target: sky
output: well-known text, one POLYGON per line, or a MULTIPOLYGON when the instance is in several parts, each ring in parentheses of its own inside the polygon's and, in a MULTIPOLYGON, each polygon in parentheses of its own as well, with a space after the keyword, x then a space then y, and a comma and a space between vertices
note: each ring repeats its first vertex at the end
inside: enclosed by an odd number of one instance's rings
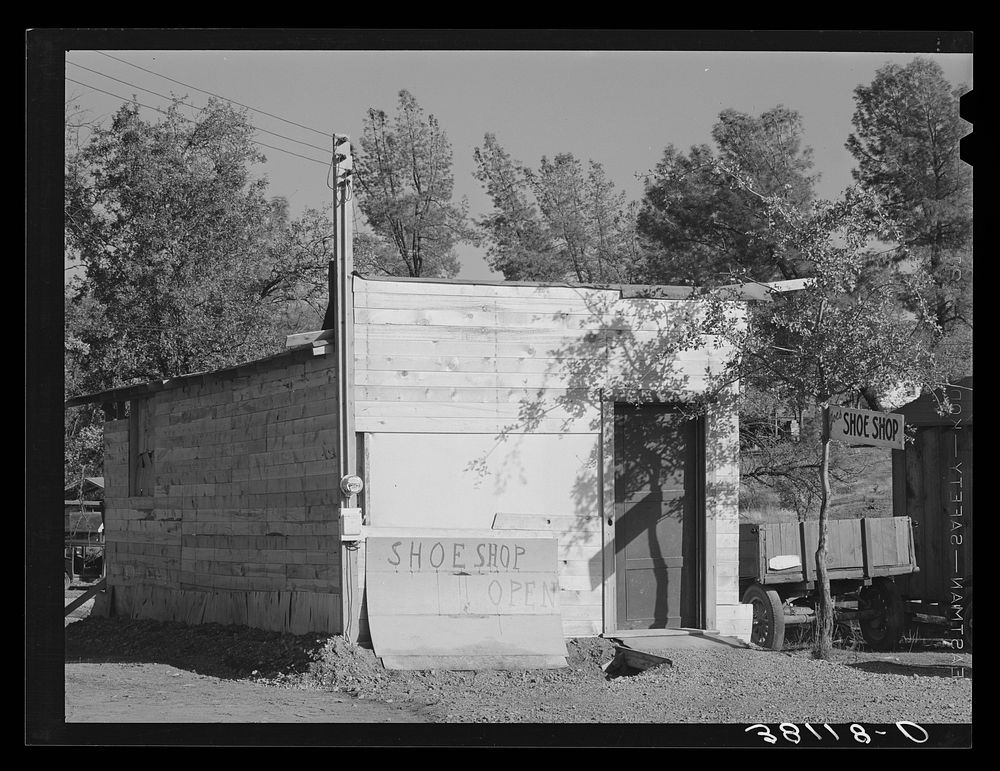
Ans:
MULTIPOLYGON (((514 158, 536 168, 542 157, 567 152, 602 163, 610 179, 633 199, 642 198, 642 184, 636 177, 654 168, 668 143, 682 149, 711 141, 711 128, 726 107, 754 115, 780 104, 801 113, 806 145, 813 147, 818 196, 832 199, 850 183, 853 160, 843 145, 851 131, 854 87, 871 82, 878 68, 889 62, 904 65, 918 55, 937 61, 950 83, 972 85, 972 54, 780 51, 464 50, 147 50, 69 49, 66 54, 66 93, 93 119, 107 120, 122 103, 133 96, 151 108, 164 108, 171 93, 203 106, 211 93, 252 108, 250 118, 268 161, 257 170, 268 177, 268 194, 287 197, 294 215, 308 208, 331 208, 331 192, 327 185, 330 133, 345 134, 358 141, 367 109, 373 106, 394 115, 400 89, 409 90, 427 113, 435 115, 452 144, 456 199, 466 198, 473 216, 487 213, 490 203, 473 174, 473 152, 489 131, 514 158)), ((494 279, 480 249, 460 245, 461 279, 494 279)), ((142 115, 151 121, 163 116, 144 108, 142 115)))

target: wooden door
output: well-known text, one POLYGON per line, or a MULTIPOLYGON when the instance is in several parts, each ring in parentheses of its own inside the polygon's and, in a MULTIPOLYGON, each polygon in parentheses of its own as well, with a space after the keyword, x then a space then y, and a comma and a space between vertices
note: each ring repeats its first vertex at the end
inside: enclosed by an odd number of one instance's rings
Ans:
POLYGON ((701 541, 698 500, 700 487, 696 472, 702 421, 687 419, 665 404, 625 405, 615 406, 615 562, 618 629, 699 627, 702 623, 699 545, 701 541))

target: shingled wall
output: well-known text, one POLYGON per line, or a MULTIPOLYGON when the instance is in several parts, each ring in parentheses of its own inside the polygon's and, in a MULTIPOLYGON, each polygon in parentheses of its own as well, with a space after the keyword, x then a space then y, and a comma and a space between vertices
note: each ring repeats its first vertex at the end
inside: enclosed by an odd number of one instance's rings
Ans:
POLYGON ((130 415, 144 413, 152 467, 142 472, 152 477, 152 488, 131 496, 129 466, 139 448, 130 448, 129 418, 109 421, 105 426, 105 452, 107 574, 115 612, 128 616, 195 623, 220 622, 295 633, 341 631, 337 462, 337 408, 334 358, 306 349, 236 368, 180 380, 180 384, 131 401, 130 415))

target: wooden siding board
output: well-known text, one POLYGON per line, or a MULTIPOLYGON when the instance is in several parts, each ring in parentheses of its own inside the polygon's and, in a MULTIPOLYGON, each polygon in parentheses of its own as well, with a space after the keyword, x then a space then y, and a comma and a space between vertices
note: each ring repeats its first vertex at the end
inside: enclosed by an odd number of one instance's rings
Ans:
POLYGON ((446 294, 432 291, 419 294, 406 294, 393 291, 384 292, 366 291, 358 294, 355 308, 378 309, 416 309, 439 308, 472 311, 492 312, 498 309, 528 312, 536 314, 590 313, 612 303, 620 302, 620 298, 609 295, 563 293, 559 296, 525 297, 494 295, 495 296, 446 294))
POLYGON ((356 372, 355 384, 361 386, 413 386, 467 388, 472 387, 497 389, 545 388, 550 387, 565 388, 565 378, 557 372, 523 373, 434 371, 433 369, 415 370, 360 370, 356 372))
POLYGON ((491 351, 488 355, 477 356, 465 355, 450 355, 424 356, 412 354, 360 355, 356 357, 357 367, 369 370, 410 371, 414 370, 483 373, 537 374, 558 372, 572 366, 594 365, 604 361, 606 357, 596 354, 588 357, 542 357, 500 356, 491 351))
POLYGON ((608 333, 599 329, 582 329, 576 330, 536 328, 511 330, 495 327, 439 327, 416 324, 404 324, 380 326, 363 324, 356 327, 357 343, 355 351, 357 355, 364 353, 374 354, 465 355, 486 355, 491 345, 495 355, 520 357, 552 357, 564 352, 573 356, 583 353, 589 356, 605 349, 608 333), (409 347, 405 350, 392 345, 392 341, 406 341, 409 347))
POLYGON ((670 329, 672 310, 667 305, 678 301, 663 301, 664 305, 642 307, 641 301, 620 301, 602 309, 578 312, 554 313, 526 310, 510 310, 498 305, 495 309, 487 310, 476 309, 458 310, 450 308, 392 309, 376 309, 356 308, 354 318, 357 325, 453 327, 476 328, 486 330, 490 328, 564 330, 573 331, 597 328, 655 332, 670 329))
POLYGON ((436 433, 419 436, 397 433, 377 433, 370 436, 368 473, 376 498, 369 502, 369 523, 376 527, 490 529, 498 512, 513 512, 572 517, 590 531, 599 515, 598 500, 584 494, 598 480, 597 467, 587 465, 598 452, 596 437, 561 433, 553 435, 509 437, 503 442, 492 433, 455 435, 436 433), (446 496, 426 496, 422 491, 429 489, 448 490, 446 496), (414 459, 427 459, 422 464, 414 459))
MULTIPOLYGON (((524 287, 355 281, 356 381, 360 407, 357 428, 374 437, 372 483, 378 501, 368 508, 377 523, 393 487, 380 482, 378 438, 389 435, 422 434, 429 438, 458 434, 541 440, 543 436, 591 435, 607 444, 600 391, 612 382, 660 394, 665 373, 676 380, 682 393, 704 390, 706 368, 715 367, 725 352, 705 350, 715 341, 706 339, 701 350, 683 351, 653 371, 638 372, 629 358, 636 346, 652 345, 662 336, 665 315, 694 308, 687 302, 623 299, 619 290, 566 287, 524 287), (539 419, 526 420, 525 405, 536 408, 539 419)), ((613 532, 604 524, 609 499, 613 502, 613 475, 606 469, 608 448, 598 447, 596 475, 585 483, 594 486, 598 529, 588 537, 579 562, 561 562, 560 576, 572 570, 601 590, 602 602, 589 612, 586 605, 568 605, 597 615, 576 628, 614 630, 613 532), (590 539, 600 533, 603 544, 590 539)), ((733 584, 739 557, 738 525, 733 501, 713 502, 707 557, 709 617, 714 618, 715 602, 738 602, 733 584)), ((737 483, 736 472, 713 465, 706 473, 720 490, 737 483)), ((425 505, 410 496, 416 522, 425 505)), ((440 459, 443 454, 427 450, 413 458, 440 459)), ((393 479, 401 491, 408 483, 393 479)), ((713 433, 710 442, 725 439, 713 433)))
POLYGON ((589 404, 565 405, 556 401, 542 400, 535 404, 527 406, 515 403, 481 403, 477 402, 447 403, 428 401, 399 402, 359 401, 357 405, 357 419, 424 418, 463 418, 497 420, 530 426, 537 420, 536 414, 543 414, 546 420, 583 421, 596 423, 599 418, 599 409, 589 404))
MULTIPOLYGON (((509 404, 533 403, 539 399, 539 389, 519 388, 508 388, 504 389, 465 387, 389 386, 357 386, 356 395, 359 402, 376 402, 380 403, 429 401, 442 403, 509 404)), ((542 393, 546 401, 564 404, 585 404, 596 400, 593 391, 586 388, 546 388, 542 393)))
POLYGON ((365 301, 363 296, 390 292, 395 295, 415 295, 424 296, 430 291, 436 294, 451 297, 514 298, 539 299, 559 299, 572 300, 583 297, 596 301, 620 299, 621 291, 613 289, 600 289, 589 287, 537 286, 522 286, 506 283, 502 285, 476 284, 459 284, 414 282, 372 281, 355 279, 354 292, 356 305, 365 301))
MULTIPOLYGON (((204 591, 228 591, 232 597, 214 601, 207 618, 253 622, 254 613, 219 610, 228 603, 258 602, 270 628, 309 630, 338 631, 339 615, 324 607, 325 599, 307 599, 318 592, 339 604, 339 535, 334 528, 336 492, 335 421, 336 398, 330 398, 329 365, 309 362, 280 367, 250 367, 238 378, 207 375, 180 387, 160 390, 146 397, 153 420, 156 459, 155 496, 128 498, 112 487, 108 492, 106 525, 109 548, 108 578, 115 591, 140 593, 146 584, 168 593, 153 602, 161 614, 174 609, 179 619, 206 619, 204 591), (299 602, 274 599, 295 590, 299 602)), ((127 420, 110 427, 106 477, 113 478, 127 467, 127 420)), ((134 599, 133 608, 139 614, 151 613, 149 601, 134 599)))
POLYGON ((120 615, 137 618, 174 619, 190 624, 210 623, 242 624, 270 630, 298 634, 311 632, 335 633, 340 627, 338 595, 318 592, 276 591, 229 591, 212 586, 171 589, 146 583, 137 583, 118 587, 113 594, 116 610, 120 615))
POLYGON ((358 431, 377 433, 446 434, 458 434, 465 435, 478 434, 496 436, 535 434, 564 435, 569 434, 590 434, 595 433, 586 421, 567 421, 558 419, 534 421, 529 425, 524 425, 513 419, 465 418, 456 418, 428 416, 408 418, 370 417, 358 419, 356 425, 358 431))

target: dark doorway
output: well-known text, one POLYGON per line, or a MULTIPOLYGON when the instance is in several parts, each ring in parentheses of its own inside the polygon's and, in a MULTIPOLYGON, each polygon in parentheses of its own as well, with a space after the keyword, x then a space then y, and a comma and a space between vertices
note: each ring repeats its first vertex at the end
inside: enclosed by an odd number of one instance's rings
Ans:
POLYGON ((686 417, 667 404, 615 404, 615 561, 617 608, 617 627, 621 629, 698 628, 702 627, 700 546, 701 542, 699 463, 704 422, 686 417))

